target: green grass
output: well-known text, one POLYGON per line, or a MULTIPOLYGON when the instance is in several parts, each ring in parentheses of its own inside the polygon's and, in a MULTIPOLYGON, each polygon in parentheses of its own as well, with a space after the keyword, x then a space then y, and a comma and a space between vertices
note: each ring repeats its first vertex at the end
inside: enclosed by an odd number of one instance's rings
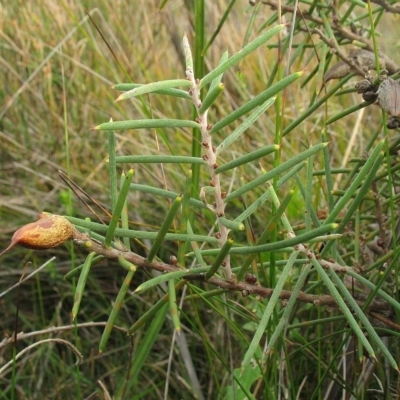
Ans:
MULTIPOLYGON (((287 265, 290 253, 243 253, 231 257, 234 273, 245 263, 264 288, 280 287, 277 304, 245 291, 222 291, 216 285, 193 281, 185 285, 177 279, 164 283, 151 268, 124 271, 130 266, 120 260, 104 258, 90 267, 75 321, 71 318, 78 278, 63 279, 68 272, 86 262, 86 252, 70 243, 41 253, 15 247, 0 258, 0 294, 32 272, 38 272, 0 298, 1 322, 0 399, 66 399, 107 398, 121 399, 200 398, 208 399, 279 398, 338 398, 341 388, 358 399, 369 399, 373 390, 385 390, 379 398, 394 399, 400 384, 396 370, 389 366, 380 341, 364 329, 357 332, 360 313, 344 311, 327 302, 319 306, 309 301, 291 301, 283 295, 295 289, 307 296, 330 295, 330 278, 339 298, 370 305, 373 296, 357 281, 351 281, 350 275, 338 274, 348 291, 313 259, 314 270, 301 274, 304 258, 287 265), (106 344, 103 331, 124 281, 130 283, 118 313, 113 314, 114 326, 106 344), (370 364, 363 352, 364 333, 371 346, 369 357, 377 359, 372 376, 362 370, 370 364), (135 294, 136 287, 154 277, 158 285, 135 294), (3 372, 1 368, 31 344, 33 348, 3 372), (177 322, 175 304, 167 300, 165 294, 176 298, 181 320, 177 322), (344 346, 355 344, 355 352, 346 359, 344 346), (16 331, 26 335, 14 344, 11 338, 16 331), (343 377, 343 362, 353 374, 343 377), (84 356, 79 365, 73 347, 84 356), (282 328, 271 348, 268 341, 282 328)), ((99 222, 59 178, 60 169, 111 214, 117 202, 117 185, 110 185, 110 170, 115 166, 108 149, 114 142, 108 131, 91 129, 110 121, 153 119, 194 120, 195 111, 190 101, 177 97, 149 94, 114 103, 120 92, 111 87, 118 83, 146 83, 185 78, 185 57, 181 39, 187 33, 199 79, 218 66, 226 49, 230 56, 279 22, 277 13, 264 5, 248 6, 247 2, 226 1, 167 2, 161 12, 155 2, 61 2, 36 0, 32 2, 10 2, 1 6, 0 79, 0 249, 6 248, 14 231, 45 211, 99 222)), ((321 257, 364 270, 355 271, 394 300, 398 299, 398 251, 393 243, 385 250, 375 244, 397 230, 397 131, 386 131, 380 107, 370 106, 325 125, 329 119, 363 100, 355 92, 327 95, 340 81, 330 81, 323 89, 323 73, 339 60, 328 56, 328 46, 303 30, 305 22, 299 22, 289 49, 289 26, 283 30, 280 47, 277 35, 224 73, 224 88, 208 111, 208 121, 213 125, 293 72, 304 72, 285 89, 276 93, 276 101, 227 149, 217 156, 220 166, 275 142, 280 147, 273 153, 220 173, 222 189, 229 194, 243 187, 243 195, 228 202, 225 217, 231 222, 265 194, 265 202, 243 222, 246 232, 232 232, 233 248, 283 241, 291 227, 299 237, 330 218, 339 224, 344 237, 326 244, 321 257), (249 182, 291 160, 300 165, 301 152, 329 141, 329 146, 313 155, 296 176, 280 184, 286 168, 271 180, 273 187, 261 185, 249 190, 249 182), (321 99, 321 105, 308 115, 308 111, 321 99), (347 168, 349 172, 335 174, 336 168, 347 168), (338 198, 331 189, 343 190, 338 198)), ((187 164, 154 163, 117 164, 113 182, 134 166, 133 183, 182 194, 183 219, 172 210, 173 198, 133 190, 119 202, 124 228, 157 232, 162 225, 174 233, 207 235, 216 223, 212 212, 184 203, 188 196, 196 197, 201 187, 210 187, 210 172, 203 166, 195 167, 191 175, 187 164)), ((146 155, 201 156, 202 145, 194 140, 192 127, 115 130, 115 152, 117 156, 146 155)), ((171 265, 170 256, 177 256, 181 265, 184 254, 193 251, 185 266, 211 265, 222 261, 184 243, 167 241, 157 250, 157 258, 171 265)), ((373 38, 386 54, 396 58, 395 15, 383 14, 373 5, 378 23, 373 38)), ((358 5, 339 3, 343 26, 360 16, 357 29, 370 26, 370 15, 358 5)), ((386 345, 395 360, 399 360, 399 327, 384 325, 367 313, 369 322, 390 332, 386 345)), ((212 135, 216 147, 254 111, 250 110, 212 135)), ((154 241, 120 239, 135 253, 146 257, 154 241)), ((315 1, 315 16, 331 18, 330 9, 315 1)), ((337 35, 339 44, 346 54, 353 47, 337 35)), ((399 312, 387 307, 392 322, 398 323, 399 312)), ((344 82, 342 89, 352 89, 358 77, 344 82)), ((212 204, 214 189, 208 188, 205 197, 212 204)), ((329 35, 328 24, 317 26, 329 35)), ((292 13, 286 13, 282 22, 290 20, 292 13)))

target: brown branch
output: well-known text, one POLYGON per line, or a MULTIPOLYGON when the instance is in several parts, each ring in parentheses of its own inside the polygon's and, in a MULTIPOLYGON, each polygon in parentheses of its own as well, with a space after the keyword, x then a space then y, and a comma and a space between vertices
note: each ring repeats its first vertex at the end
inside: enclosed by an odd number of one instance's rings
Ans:
MULTIPOLYGON (((121 257, 138 267, 153 269, 164 273, 181 271, 183 269, 177 266, 158 261, 149 262, 147 259, 132 252, 120 250, 113 248, 107 248, 100 243, 94 241, 86 234, 80 232, 75 229, 73 237, 74 243, 78 245, 86 251, 94 252, 109 259, 117 259, 121 257)), ((207 283, 220 288, 240 292, 245 296, 252 294, 257 295, 263 298, 270 298, 275 290, 256 284, 251 284, 243 281, 239 282, 232 280, 225 280, 214 276, 207 280, 207 283)), ((338 305, 332 296, 328 295, 316 295, 299 292, 297 299, 301 302, 314 304, 316 306, 326 306, 337 307, 338 305)), ((335 263, 324 260, 318 260, 325 268, 331 268, 338 272, 345 273, 349 267, 339 265, 335 263)), ((390 305, 386 303, 373 301, 367 310, 378 312, 387 311, 390 305)), ((205 282, 205 274, 188 274, 182 278, 188 281, 200 281, 205 282)), ((287 290, 281 290, 279 297, 282 300, 289 300, 293 292, 287 290)), ((356 300, 362 308, 365 302, 356 300)))
POLYGON ((384 0, 371 0, 371 2, 380 5, 383 9, 384 7, 385 11, 396 14, 400 14, 400 7, 396 6, 393 6, 384 0))
MULTIPOLYGON (((364 37, 343 27, 337 18, 332 21, 331 27, 337 36, 343 39, 347 39, 352 42, 359 42, 364 44, 364 49, 374 52, 374 48, 373 43, 364 37)), ((261 0, 256 2, 270 6, 272 10, 277 10, 280 6, 282 11, 295 14, 295 7, 281 4, 273 0, 261 0)), ((391 75, 400 70, 400 67, 389 57, 386 54, 379 52, 379 57, 383 59, 385 63, 385 67, 391 75)), ((305 11, 296 14, 296 19, 302 19, 313 22, 320 26, 324 26, 324 21, 320 18, 312 15, 305 11)), ((392 12, 400 13, 400 8, 391 6, 384 0, 371 0, 380 5, 386 9, 390 8, 392 12), (397 11, 392 11, 393 9, 397 11)))
MULTIPOLYGON (((74 330, 77 329, 95 327, 105 327, 107 323, 105 322, 88 322, 84 323, 59 326, 54 326, 46 328, 42 330, 25 333, 23 332, 18 333, 15 339, 14 334, 12 337, 4 338, 0 343, 0 349, 10 344, 13 344, 15 340, 18 341, 42 335, 50 335, 56 333, 74 330)), ((123 332, 127 334, 128 330, 125 328, 115 325, 114 324, 113 329, 123 332)))

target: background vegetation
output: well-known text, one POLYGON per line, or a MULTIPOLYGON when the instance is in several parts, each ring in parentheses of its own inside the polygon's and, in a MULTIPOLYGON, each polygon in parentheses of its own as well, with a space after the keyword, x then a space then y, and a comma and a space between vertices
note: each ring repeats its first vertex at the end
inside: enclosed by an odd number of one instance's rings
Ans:
MULTIPOLYGON (((127 338, 126 330, 157 302, 167 289, 162 284, 140 295, 133 290, 154 274, 151 270, 137 269, 106 348, 100 355, 98 350, 102 332, 126 273, 115 261, 105 259, 91 269, 75 326, 71 317, 76 281, 63 279, 65 274, 85 261, 87 254, 69 244, 43 253, 17 248, 1 256, 0 331, 4 340, 0 345, 0 365, 5 365, 15 354, 44 339, 55 338, 71 343, 83 354, 83 361, 76 365, 76 354, 62 341, 35 345, 15 365, 0 373, 0 399, 177 398, 243 398, 243 392, 250 391, 255 398, 354 398, 396 398, 399 389, 398 373, 374 345, 378 361, 372 366, 338 308, 298 302, 293 310, 285 336, 281 336, 266 362, 252 365, 239 379, 241 363, 268 301, 234 292, 198 301, 194 299, 185 301, 181 310, 182 334, 177 336, 167 310, 159 312, 143 327, 127 338), (41 267, 40 271, 11 292, 5 290, 41 267), (11 338, 16 331, 28 334, 13 345, 11 338)), ((122 82, 144 83, 186 77, 182 38, 185 32, 195 53, 197 77, 217 66, 225 49, 231 56, 266 29, 292 19, 290 11, 282 16, 265 4, 251 6, 244 1, 168 1, 162 11, 156 2, 70 1, 35 0, 27 2, 15 1, 0 5, 0 66, 1 70, 0 147, 0 249, 6 248, 15 229, 35 219, 40 211, 96 220, 59 177, 60 169, 111 213, 107 132, 89 130, 105 121, 156 118, 193 119, 193 104, 155 95, 114 103, 119 93, 110 86, 122 82), (216 34, 205 53, 204 66, 198 51, 216 34), (204 43, 196 41, 204 28, 204 43), (205 18, 199 18, 203 6, 205 18)), ((328 156, 337 198, 347 189, 349 176, 356 172, 379 141, 385 139, 385 159, 365 203, 358 207, 357 219, 347 226, 347 236, 336 245, 347 265, 367 267, 376 262, 368 278, 398 300, 398 265, 394 241, 388 242, 397 220, 396 188, 397 131, 386 131, 385 116, 377 106, 369 106, 326 125, 330 118, 363 100, 353 89, 357 78, 343 82, 343 93, 330 98, 300 123, 300 117, 338 82, 323 83, 324 72, 339 61, 315 32, 311 35, 304 26, 321 28, 329 38, 335 10, 346 28, 370 40, 375 39, 379 48, 398 62, 398 14, 383 11, 382 5, 371 4, 372 16, 362 2, 314 3, 300 2, 300 10, 312 10, 326 25, 312 25, 314 21, 298 19, 290 52, 275 37, 224 74, 225 90, 210 111, 209 121, 216 122, 284 76, 302 70, 303 76, 281 93, 265 114, 222 156, 225 162, 279 140, 281 150, 278 158, 263 157, 261 164, 266 171, 321 142, 330 141, 328 156), (381 238, 383 226, 388 240, 381 253, 369 249, 381 238), (371 32, 370 17, 377 24, 377 32, 371 32), (292 130, 283 137, 282 132, 294 123, 292 130)), ((188 129, 168 130, 116 131, 116 154, 192 154, 193 130, 188 129)), ((171 204, 166 200, 134 192, 129 195, 129 217, 132 229, 157 230, 171 204)), ((134 181, 181 193, 188 171, 174 165, 135 164, 134 181)), ((322 221, 330 212, 326 178, 327 156, 319 154, 312 159, 312 179, 304 169, 299 179, 310 193, 313 208, 322 221)), ((306 207, 297 181, 293 180, 279 191, 282 200, 293 187, 295 191, 285 213, 297 232, 303 229, 306 207)), ((269 203, 251 218, 243 243, 253 243, 276 210, 269 203)), ((259 163, 253 162, 224 178, 223 186, 230 191, 259 175, 259 163)), ((266 190, 259 188, 228 207, 227 213, 234 217, 266 190)), ((281 270, 278 264, 274 274, 253 269, 264 287, 274 287, 281 270)), ((391 332, 385 343, 398 361, 398 332, 395 325, 382 327, 391 332)), ((309 294, 329 294, 316 275, 309 275, 309 294)), ((196 214, 197 231, 209 232, 215 221, 201 213, 196 214)), ((176 251, 176 242, 167 242, 157 256, 166 262, 176 251)), ((283 308, 278 304, 261 346, 273 333, 283 308)), ((131 249, 144 257, 151 243, 134 241, 131 249)), ((342 49, 348 54, 355 44, 335 33, 342 49)), ((288 278, 285 288, 291 291, 298 277, 297 268, 288 278)), ((281 240, 281 225, 272 226, 270 240, 281 240)), ((200 186, 208 184, 209 175, 205 169, 200 175, 200 186)), ((216 145, 222 142, 232 127, 215 136, 216 145)), ((277 262, 280 258, 266 254, 259 262, 277 262)), ((206 292, 216 287, 192 283, 206 292)), ((288 25, 281 39, 290 37, 288 25)), ((185 294, 195 294, 194 287, 185 294)))

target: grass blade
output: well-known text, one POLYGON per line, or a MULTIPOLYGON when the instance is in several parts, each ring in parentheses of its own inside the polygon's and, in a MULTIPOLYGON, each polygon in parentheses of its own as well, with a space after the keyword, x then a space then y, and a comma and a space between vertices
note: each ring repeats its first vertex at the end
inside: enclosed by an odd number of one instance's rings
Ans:
POLYGON ((152 262, 162 244, 171 225, 181 205, 182 199, 181 195, 175 199, 164 220, 160 227, 155 240, 149 251, 148 257, 147 258, 149 262, 152 262))
POLYGON ((87 257, 84 264, 75 290, 74 303, 72 310, 72 316, 74 321, 79 311, 80 305, 83 295, 87 279, 90 269, 93 260, 96 255, 96 252, 91 252, 87 257))
POLYGON ((245 58, 249 54, 265 43, 271 38, 283 29, 285 25, 281 24, 265 32, 247 45, 241 50, 232 56, 226 61, 220 65, 201 79, 199 86, 200 89, 204 87, 219 75, 239 62, 245 58))

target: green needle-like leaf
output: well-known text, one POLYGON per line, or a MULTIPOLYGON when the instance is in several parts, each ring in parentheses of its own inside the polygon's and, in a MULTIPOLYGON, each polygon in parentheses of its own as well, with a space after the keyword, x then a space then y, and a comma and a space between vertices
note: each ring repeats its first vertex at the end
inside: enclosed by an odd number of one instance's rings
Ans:
POLYGON ((214 133, 218 131, 229 124, 238 119, 245 114, 251 111, 256 107, 260 105, 273 97, 273 96, 281 91, 300 77, 304 72, 296 72, 284 78, 255 97, 215 124, 211 129, 210 133, 214 133))
POLYGON ((227 202, 242 195, 258 186, 262 184, 293 167, 309 157, 310 156, 316 153, 329 144, 327 143, 321 143, 317 145, 312 147, 311 147, 304 152, 299 154, 287 161, 282 163, 277 167, 269 171, 257 178, 240 188, 228 195, 226 200, 227 202))
MULTIPOLYGON (((99 344, 99 353, 101 353, 105 350, 107 343, 112 331, 116 319, 123 304, 125 297, 130 285, 137 267, 133 264, 129 263, 130 270, 127 274, 122 285, 115 301, 104 330, 99 344)), ((129 262, 127 260, 123 260, 124 265, 129 262)))
POLYGON ((141 284, 136 288, 135 292, 143 292, 155 286, 170 280, 174 280, 183 278, 187 275, 198 274, 206 272, 210 267, 196 267, 189 269, 184 269, 177 271, 171 272, 156 276, 156 277, 148 280, 141 284))
MULTIPOLYGON (((294 246, 301 243, 307 243, 311 240, 316 238, 319 236, 324 235, 335 230, 338 226, 338 224, 330 224, 328 228, 325 224, 313 230, 288 239, 286 239, 272 243, 268 243, 263 245, 250 246, 242 247, 234 247, 230 249, 229 254, 252 254, 266 252, 271 252, 276 251, 294 246)), ((219 249, 202 250, 201 253, 203 256, 208 255, 215 255, 219 254, 219 249)), ((190 256, 194 254, 190 253, 185 256, 190 256)))
POLYGON ((205 275, 205 279, 206 281, 210 279, 217 271, 225 259, 229 252, 233 244, 233 239, 229 238, 228 239, 225 243, 224 243, 213 263, 205 275))
MULTIPOLYGON (((187 91, 182 90, 178 89, 170 88, 171 89, 167 89, 157 90, 151 93, 154 94, 159 94, 182 98, 186 99, 191 100, 191 97, 187 91)), ((131 83, 121 83, 113 86, 113 88, 119 91, 129 91, 139 87, 143 86, 143 84, 131 83)))
POLYGON ((227 60, 202 78, 199 85, 199 89, 203 88, 215 78, 245 58, 249 54, 261 46, 271 38, 283 29, 285 25, 281 24, 265 32, 227 60))
POLYGON ((158 90, 174 88, 179 87, 190 87, 191 83, 185 79, 178 79, 174 80, 170 80, 164 81, 154 82, 137 87, 122 94, 114 101, 118 101, 127 99, 141 95, 154 92, 158 90))
POLYGON ((119 221, 124 204, 129 191, 131 181, 133 177, 134 171, 132 168, 127 174, 122 187, 121 188, 115 207, 113 211, 109 226, 106 235, 105 243, 106 247, 109 247, 119 221))
POLYGON ((108 134, 108 141, 109 163, 109 172, 110 188, 110 192, 112 211, 115 207, 116 203, 118 194, 117 185, 116 161, 115 150, 116 145, 115 134, 112 130, 108 134))
POLYGON ((238 139, 249 127, 253 125, 258 118, 265 113, 265 112, 275 101, 276 97, 272 97, 258 107, 252 112, 250 116, 245 119, 238 127, 223 140, 216 150, 217 157, 222 151, 226 149, 238 139))
POLYGON ((87 279, 93 260, 96 255, 96 252, 91 252, 87 257, 84 264, 75 290, 74 303, 72 310, 72 315, 73 319, 75 319, 79 311, 80 304, 82 299, 87 279))
POLYGON ((326 125, 328 125, 350 114, 368 106, 374 103, 372 102, 366 102, 366 101, 361 103, 354 106, 348 108, 344 110, 330 118, 326 121, 326 125))
MULTIPOLYGON (((214 244, 218 244, 218 238, 203 235, 175 234, 173 233, 169 233, 165 235, 165 240, 177 241, 194 241, 210 243, 214 244)), ((122 237, 126 237, 134 239, 146 239, 155 240, 159 232, 154 232, 138 231, 130 229, 115 228, 115 235, 122 237)), ((69 221, 73 223, 78 227, 88 228, 94 231, 102 233, 106 233, 109 227, 101 224, 89 221, 82 220, 78 218, 72 217, 66 217, 69 221)), ((101 240, 100 236, 96 237, 93 231, 91 234, 95 239, 101 240)))
POLYGON ((210 89, 202 103, 198 110, 199 113, 202 114, 207 110, 210 108, 210 107, 221 93, 224 89, 224 84, 220 83, 214 88, 210 89))
POLYGON ((385 356, 391 365, 394 369, 399 370, 396 362, 388 349, 382 341, 371 324, 371 323, 352 295, 347 289, 342 281, 332 269, 327 270, 333 281, 339 289, 342 294, 344 299, 348 305, 352 308, 359 319, 368 333, 369 337, 379 348, 385 356))
POLYGON ((273 293, 271 297, 268 302, 267 306, 259 323, 256 331, 242 362, 241 366, 245 367, 249 364, 255 353, 259 345, 261 339, 265 332, 267 326, 276 304, 279 299, 280 294, 287 279, 291 271, 293 265, 300 251, 294 251, 291 255, 274 288, 273 293))
POLYGON ((147 163, 177 163, 202 164, 206 165, 206 162, 200 157, 181 156, 167 155, 134 155, 130 156, 119 156, 115 158, 116 163, 136 163, 140 164, 147 163))
POLYGON ((238 158, 220 166, 216 168, 215 173, 221 173, 244 164, 248 164, 250 162, 260 158, 264 156, 279 150, 280 146, 278 145, 270 145, 261 148, 252 152, 246 154, 238 158))
POLYGON ((173 280, 168 281, 169 304, 169 309, 174 328, 178 334, 181 330, 181 325, 179 317, 179 312, 177 304, 176 293, 175 285, 174 280, 173 280))
POLYGON ((222 225, 226 227, 231 230, 236 231, 244 231, 245 229, 244 223, 233 220, 230 220, 223 217, 219 217, 221 218, 218 218, 218 222, 222 225))
MULTIPOLYGON (((145 193, 169 199, 174 199, 180 195, 178 193, 167 190, 161 189, 146 185, 138 184, 131 184, 131 189, 134 190, 145 193)), ((192 198, 190 198, 190 205, 194 207, 201 208, 206 208, 202 201, 192 198)))
POLYGON ((140 129, 165 128, 177 128, 182 127, 201 128, 199 124, 193 121, 188 120, 168 119, 146 119, 142 120, 131 120, 110 122, 101 124, 93 128, 95 130, 117 130, 140 129))
POLYGON ((152 246, 149 251, 148 257, 147 258, 149 262, 152 262, 157 252, 161 246, 170 227, 181 205, 182 197, 179 196, 175 199, 164 220, 162 224, 159 229, 157 236, 152 246))
POLYGON ((349 201, 363 183, 365 178, 372 168, 378 158, 381 151, 384 145, 384 141, 380 141, 371 154, 368 158, 358 174, 350 185, 347 189, 343 197, 339 199, 334 208, 330 213, 324 223, 330 223, 334 221, 342 210, 345 209, 349 201))
MULTIPOLYGON (((281 204, 279 205, 275 214, 268 223, 264 230, 258 239, 256 245, 264 244, 271 233, 271 227, 278 223, 278 222, 285 211, 289 203, 292 198, 294 192, 292 189, 285 197, 281 204)), ((257 254, 251 254, 246 258, 241 267, 239 271, 236 275, 238 281, 242 280, 247 270, 255 258, 257 254)), ((267 192, 270 197, 272 193, 271 187, 270 187, 267 192)))
POLYGON ((321 277, 325 284, 328 289, 345 316, 353 330, 371 357, 375 359, 375 354, 373 349, 348 307, 340 294, 323 268, 314 256, 311 261, 316 270, 321 277))

